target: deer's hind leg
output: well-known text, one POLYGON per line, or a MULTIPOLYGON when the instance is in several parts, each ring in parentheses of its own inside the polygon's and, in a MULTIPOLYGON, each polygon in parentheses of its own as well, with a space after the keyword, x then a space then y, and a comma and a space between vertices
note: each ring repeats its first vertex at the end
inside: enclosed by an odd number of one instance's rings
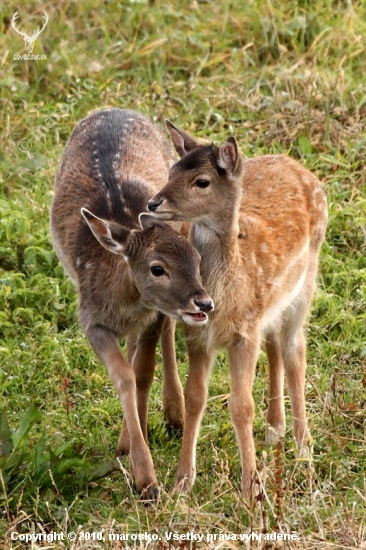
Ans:
POLYGON ((284 366, 282 353, 281 338, 280 333, 276 330, 271 328, 266 332, 265 347, 268 359, 269 373, 269 400, 267 412, 267 419, 268 425, 266 428, 266 433, 265 440, 266 444, 276 445, 280 437, 284 436, 286 426, 284 404, 284 366))
POLYGON ((308 456, 311 439, 310 433, 308 428, 305 403, 305 377, 307 364, 306 361, 306 344, 303 326, 309 307, 309 301, 302 295, 300 295, 286 313, 282 327, 281 335, 282 353, 284 368, 286 376, 286 382, 290 398, 293 420, 294 434, 300 456, 308 456))
POLYGON ((306 341, 304 333, 304 326, 309 310, 314 291, 318 260, 318 250, 320 243, 316 242, 314 248, 311 252, 305 280, 302 290, 288 309, 284 312, 281 333, 281 338, 282 354, 288 391, 290 397, 293 420, 294 434, 300 456, 309 457, 311 449, 312 439, 308 427, 305 404, 305 377, 307 364, 306 359, 306 341))
POLYGON ((307 424, 305 401, 306 346, 303 327, 309 307, 309 301, 304 290, 282 314, 276 329, 271 329, 267 332, 265 343, 269 367, 269 404, 267 412, 267 420, 269 425, 266 429, 266 444, 276 444, 279 438, 284 436, 286 426, 284 404, 284 373, 286 377, 286 383, 290 399, 293 419, 294 433, 298 448, 301 455, 307 455, 308 443, 311 439, 307 424))

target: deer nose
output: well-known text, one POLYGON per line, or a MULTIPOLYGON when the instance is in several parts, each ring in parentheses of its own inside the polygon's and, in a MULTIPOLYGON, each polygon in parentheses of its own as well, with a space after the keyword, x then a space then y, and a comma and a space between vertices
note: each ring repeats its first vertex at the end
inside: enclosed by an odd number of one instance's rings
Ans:
POLYGON ((195 305, 199 307, 201 312, 208 312, 213 310, 214 308, 214 304, 212 299, 210 298, 208 299, 194 299, 194 301, 195 305))
POLYGON ((150 199, 148 202, 147 207, 149 211, 153 212, 162 204, 163 200, 164 199, 160 198, 158 199, 150 199))

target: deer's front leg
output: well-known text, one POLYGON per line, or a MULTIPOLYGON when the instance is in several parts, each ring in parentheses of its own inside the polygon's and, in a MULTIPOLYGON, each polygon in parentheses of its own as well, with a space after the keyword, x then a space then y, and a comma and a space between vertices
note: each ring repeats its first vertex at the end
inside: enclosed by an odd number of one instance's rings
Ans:
MULTIPOLYGON (((128 430, 125 415, 123 417, 122 427, 117 446, 117 454, 121 456, 129 454, 130 450, 130 443, 128 430)), ((137 343, 137 337, 130 335, 128 335, 126 339, 127 355, 128 362, 132 365, 137 343)))
POLYGON ((161 348, 163 364, 163 409, 166 420, 169 427, 176 430, 182 430, 184 423, 184 398, 182 386, 179 378, 176 359, 174 334, 175 332, 175 321, 169 317, 165 317, 161 333, 161 348))
POLYGON ((230 415, 236 432, 241 458, 242 472, 241 488, 244 496, 249 497, 256 469, 255 450, 253 436, 254 402, 252 395, 252 389, 255 373, 256 362, 259 350, 259 335, 255 334, 249 339, 238 336, 236 342, 228 348, 229 363, 231 382, 231 394, 229 404, 230 415))
MULTIPOLYGON (((175 321, 159 313, 158 321, 144 333, 137 338, 127 337, 127 352, 129 362, 133 365, 136 377, 137 393, 137 406, 142 430, 147 442, 148 428, 148 400, 150 388, 153 381, 155 368, 156 346, 160 334, 163 365, 163 409, 168 425, 173 429, 182 429, 184 421, 184 396, 177 369, 174 337, 175 321)), ((126 420, 124 416, 122 428, 117 447, 118 454, 122 455, 129 454, 130 444, 126 420)))
MULTIPOLYGON (((127 340, 127 349, 129 359, 133 366, 136 379, 136 385, 137 405, 141 428, 146 442, 148 443, 148 401, 150 389, 153 381, 155 369, 156 357, 156 347, 161 331, 164 319, 164 315, 160 314, 155 322, 151 325, 141 334, 134 341, 130 336, 127 340), (130 355, 133 350, 133 355, 130 359, 130 355)), ((127 422, 124 420, 117 448, 118 454, 128 454, 130 446, 129 441, 129 436, 127 426, 127 422)))
POLYGON ((195 478, 195 462, 196 446, 201 420, 206 406, 208 390, 208 381, 211 368, 214 358, 214 354, 205 350, 189 349, 189 373, 184 393, 185 397, 185 416, 183 436, 181 456, 176 476, 175 486, 175 490, 181 493, 189 492, 192 488, 195 478))
POLYGON ((156 499, 157 493, 157 481, 150 452, 141 427, 138 411, 136 395, 136 382, 134 370, 122 354, 117 336, 107 328, 99 326, 86 327, 85 333, 98 357, 107 368, 118 397, 122 401, 130 442, 130 457, 131 471, 134 477, 137 489, 147 499, 156 499))

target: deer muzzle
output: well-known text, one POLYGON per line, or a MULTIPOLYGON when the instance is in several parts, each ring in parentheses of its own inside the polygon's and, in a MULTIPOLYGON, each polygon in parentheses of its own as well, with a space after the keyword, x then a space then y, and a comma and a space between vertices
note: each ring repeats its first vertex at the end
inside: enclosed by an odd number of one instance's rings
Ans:
POLYGON ((147 207, 150 212, 156 212, 156 211, 161 204, 163 203, 163 199, 161 198, 153 198, 148 201, 147 207))

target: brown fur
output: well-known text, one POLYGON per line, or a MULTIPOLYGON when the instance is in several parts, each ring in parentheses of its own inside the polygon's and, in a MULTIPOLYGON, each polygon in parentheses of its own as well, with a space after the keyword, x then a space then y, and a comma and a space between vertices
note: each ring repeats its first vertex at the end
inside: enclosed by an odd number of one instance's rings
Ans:
POLYGON ((285 433, 285 421, 283 391, 283 377, 286 372, 294 422, 294 433, 300 453, 307 454, 310 437, 306 418, 304 392, 306 349, 303 327, 314 290, 319 250, 324 237, 327 220, 327 206, 323 191, 316 177, 296 161, 284 155, 270 155, 244 160, 238 151, 234 138, 230 138, 221 148, 201 144, 169 123, 168 127, 175 146, 182 158, 171 168, 168 183, 148 204, 149 209, 162 219, 192 221, 191 242, 201 254, 201 272, 203 283, 215 302, 215 310, 210 317, 210 323, 194 332, 187 327, 186 331, 190 362, 190 370, 185 391, 186 412, 182 451, 176 482, 177 489, 190 490, 195 478, 195 449, 199 427, 206 403, 209 374, 218 348, 225 347, 228 351, 232 389, 229 407, 238 440, 242 462, 242 492, 248 496, 255 471, 255 451, 252 433, 254 410, 252 388, 261 335, 265 335, 265 343, 269 364, 269 396, 267 442, 273 443, 285 433))
POLYGON ((189 242, 166 224, 153 219, 149 214, 140 214, 146 207, 148 197, 159 189, 167 179, 172 160, 171 148, 162 134, 148 119, 130 110, 109 109, 92 114, 77 125, 65 149, 56 179, 54 199, 51 212, 51 229, 53 243, 58 256, 79 293, 79 316, 81 325, 96 354, 105 365, 124 408, 124 423, 118 445, 119 453, 130 452, 130 464, 138 490, 143 492, 146 498, 155 498, 157 482, 147 441, 147 416, 148 396, 154 373, 156 344, 161 334, 164 365, 163 401, 168 420, 175 427, 181 426, 184 413, 183 393, 177 373, 174 346, 174 322, 160 313, 198 325, 212 307, 212 301, 202 287, 199 271, 199 255, 189 242), (118 341, 124 336, 128 337, 128 361, 122 354, 118 341))

